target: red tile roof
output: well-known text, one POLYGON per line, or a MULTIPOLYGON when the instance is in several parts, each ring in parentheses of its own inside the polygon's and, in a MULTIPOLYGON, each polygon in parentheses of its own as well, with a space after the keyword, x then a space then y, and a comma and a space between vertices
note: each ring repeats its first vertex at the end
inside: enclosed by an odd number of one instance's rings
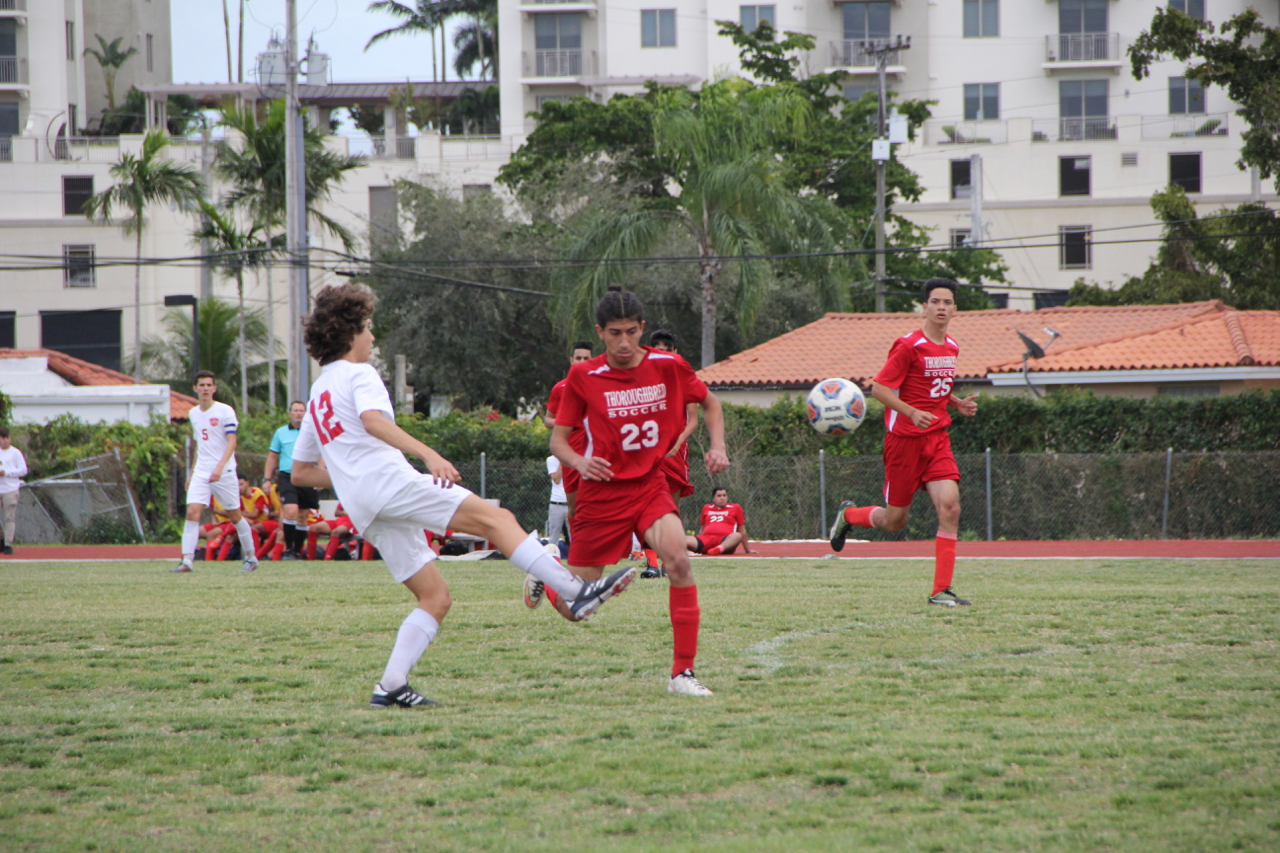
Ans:
MULTIPOLYGON (((1217 300, 1169 305, 1056 307, 1034 311, 1000 310, 968 311, 957 314, 947 330, 961 345, 956 377, 970 380, 983 378, 996 367, 1002 372, 1015 361, 1019 370, 1024 346, 1015 332, 1020 330, 1043 345, 1050 336, 1042 330, 1049 326, 1062 334, 1049 351, 1055 355, 1069 347, 1075 352, 1155 330, 1180 328, 1199 319, 1221 318, 1226 313, 1265 315, 1280 323, 1280 312, 1233 312, 1217 300)), ((804 387, 829 377, 840 376, 866 383, 880 370, 894 338, 921 328, 922 315, 913 313, 875 314, 827 313, 823 318, 698 371, 699 376, 713 387, 804 387)), ((1141 362, 1133 354, 1119 348, 1110 353, 1109 369, 1136 368, 1141 362)), ((1252 345, 1252 326, 1244 332, 1252 345)))
MULTIPOLYGON (((111 386, 136 384, 132 376, 73 357, 59 351, 47 349, 36 349, 24 350, 0 348, 0 358, 30 358, 47 357, 48 369, 75 386, 111 386)), ((170 420, 186 420, 188 411, 199 402, 194 398, 170 390, 170 420)))

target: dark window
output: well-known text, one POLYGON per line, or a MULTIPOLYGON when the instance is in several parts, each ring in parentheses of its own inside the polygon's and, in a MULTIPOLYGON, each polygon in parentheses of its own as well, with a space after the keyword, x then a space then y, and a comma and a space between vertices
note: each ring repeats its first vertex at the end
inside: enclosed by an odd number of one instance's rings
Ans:
POLYGON ((845 86, 843 89, 844 96, 851 101, 856 101, 860 100, 862 96, 868 93, 878 93, 878 86, 867 84, 851 84, 845 86))
POLYGON ((951 199, 967 199, 971 197, 971 162, 967 159, 950 161, 951 187, 951 199))
POLYGON ((775 26, 776 19, 775 14, 776 7, 772 5, 745 5, 740 7, 740 23, 744 30, 752 32, 757 28, 760 22, 767 21, 771 26, 775 26))
MULTIPOLYGON (((15 57, 17 53, 17 24, 15 19, 11 18, 0 19, 0 57, 15 57)), ((16 80, 3 81, 5 82, 16 82, 16 80)))
POLYGON ((41 347, 56 350, 92 363, 119 371, 121 355, 121 311, 117 309, 70 312, 61 311, 41 312, 41 347))
POLYGON ((1204 88, 1198 80, 1182 77, 1170 77, 1169 82, 1169 111, 1170 115, 1185 114, 1205 114, 1205 101, 1204 88))
POLYGON ((154 65, 153 61, 154 57, 153 44, 153 37, 151 34, 147 34, 145 43, 146 51, 146 68, 148 72, 154 71, 154 65))
POLYGON ((555 13, 535 15, 535 50, 577 50, 581 48, 581 16, 576 13, 555 13))
POLYGON ((1091 194, 1091 157, 1060 157, 1060 195, 1064 196, 1079 195, 1087 196, 1091 194))
POLYGON ((19 108, 18 104, 6 103, 0 103, 0 137, 7 137, 19 135, 20 126, 19 119, 19 108))
POLYGON ((965 120, 993 120, 999 118, 999 84, 965 84, 963 89, 964 97, 964 114, 965 120))
POLYGON ((1176 153, 1170 155, 1169 161, 1170 183, 1181 187, 1188 193, 1201 193, 1201 153, 1176 153))
POLYGON ((64 215, 68 216, 77 215, 82 215, 85 202, 94 195, 93 176, 63 176, 64 215))
POLYGON ((963 15, 964 37, 968 38, 981 37, 995 37, 999 35, 998 18, 998 0, 964 0, 963 7, 963 15))
POLYGON ((1059 33, 1064 34, 1107 33, 1107 4, 1112 0, 1059 0, 1059 33))
POLYGON ((843 5, 843 24, 845 40, 863 41, 877 39, 888 39, 890 35, 890 2, 848 2, 843 5))
POLYGON ((1060 136, 1064 139, 1096 139, 1115 138, 1108 116, 1109 85, 1107 80, 1090 80, 1086 81, 1060 81, 1060 136))
POLYGON ((95 270, 95 246, 91 245, 63 245, 64 287, 92 287, 96 285, 95 270))
POLYGON ((642 47, 676 47, 676 13, 674 9, 662 10, 641 10, 642 47))
POLYGON ((1204 0, 1169 0, 1169 9, 1182 12, 1193 18, 1200 20, 1204 20, 1204 0))
POLYGON ((1009 294, 1005 293, 988 293, 987 296, 991 303, 993 308, 1002 310, 1008 308, 1008 302, 1009 294))
POLYGON ((16 348, 16 312, 10 311, 0 312, 0 348, 16 348))
POLYGON ((1064 269, 1084 269, 1091 268, 1091 226, 1061 226, 1060 231, 1060 267, 1064 269))
POLYGON ((952 250, 964 248, 969 243, 971 234, 971 229, 950 229, 950 243, 952 250))
POLYGON ((1038 310, 1044 308, 1059 307, 1065 305, 1069 298, 1069 291, 1047 291, 1033 293, 1034 308, 1038 310))
POLYGON ((76 58, 74 28, 74 22, 67 20, 65 29, 66 45, 66 59, 74 61, 76 58))

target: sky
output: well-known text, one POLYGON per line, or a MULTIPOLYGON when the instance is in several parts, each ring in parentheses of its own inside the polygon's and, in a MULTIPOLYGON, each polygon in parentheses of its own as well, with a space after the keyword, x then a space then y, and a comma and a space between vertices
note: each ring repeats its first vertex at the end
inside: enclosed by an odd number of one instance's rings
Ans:
MULTIPOLYGON (((373 34, 401 23, 399 19, 383 14, 368 13, 366 0, 297 0, 299 51, 304 51, 308 38, 314 36, 320 51, 330 55, 331 68, 330 79, 335 82, 400 82, 406 79, 431 80, 432 66, 430 41, 422 35, 399 35, 380 43, 365 53, 364 46, 373 34)), ((173 81, 179 83, 208 83, 228 81, 222 3, 212 0, 170 0, 173 47, 173 81)), ((246 0, 245 5, 245 81, 252 81, 257 54, 265 50, 273 31, 285 37, 286 0, 246 0)), ((241 0, 226 0, 231 20, 233 52, 237 43, 237 15, 241 0)), ((457 79, 450 68, 450 79, 457 79)))

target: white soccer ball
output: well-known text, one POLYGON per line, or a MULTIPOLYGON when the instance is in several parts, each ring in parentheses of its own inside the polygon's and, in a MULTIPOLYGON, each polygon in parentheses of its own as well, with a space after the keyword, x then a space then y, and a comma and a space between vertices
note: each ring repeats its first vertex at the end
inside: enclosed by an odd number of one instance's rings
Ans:
POLYGON ((807 399, 807 418, 816 431, 825 436, 840 436, 848 434, 855 430, 865 418, 866 406, 863 392, 857 384, 844 378, 831 378, 819 382, 810 392, 807 399))

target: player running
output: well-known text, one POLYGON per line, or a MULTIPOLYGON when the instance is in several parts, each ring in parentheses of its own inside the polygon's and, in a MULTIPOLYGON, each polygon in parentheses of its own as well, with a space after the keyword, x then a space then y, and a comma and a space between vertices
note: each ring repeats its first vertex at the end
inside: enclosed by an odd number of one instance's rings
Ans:
MULTIPOLYGON (((633 532, 643 537, 665 563, 670 581, 669 604, 673 633, 673 667, 667 691, 681 695, 708 696, 712 693, 693 675, 701 615, 696 588, 685 545, 683 528, 660 464, 686 425, 686 401, 700 402, 705 412, 711 448, 704 458, 709 472, 714 474, 728 469, 721 404, 682 358, 640 345, 644 329, 643 306, 633 294, 611 286, 596 308, 596 331, 605 343, 605 354, 572 367, 569 374, 551 437, 551 450, 565 465, 581 475, 568 563, 573 574, 586 578, 600 578, 604 568, 627 557, 633 532), (587 440, 585 453, 573 449, 569 436, 579 428, 587 440)), ((561 613, 571 618, 561 604, 556 604, 561 613)))
POLYGON ((572 575, 532 536, 525 533, 508 510, 495 507, 455 484, 460 476, 452 464, 396 425, 389 395, 375 369, 368 362, 375 342, 370 323, 376 300, 372 293, 354 284, 321 289, 304 327, 307 352, 323 366, 320 377, 312 384, 307 414, 293 451, 293 479, 298 485, 335 488, 346 511, 365 539, 379 550, 390 571, 417 598, 417 606, 403 622, 381 679, 372 694, 371 707, 437 705, 408 686, 409 673, 435 637, 453 601, 422 531, 451 529, 488 539, 518 567, 538 578, 566 599, 577 620, 590 616, 610 597, 623 591, 637 575, 634 567, 588 583, 572 575), (404 457, 407 452, 421 459, 430 474, 419 474, 404 457))
POLYGON ((750 550, 745 521, 745 515, 741 505, 728 502, 727 488, 714 487, 712 503, 704 505, 701 515, 702 529, 698 536, 686 536, 686 544, 689 551, 710 556, 733 553, 740 543, 745 554, 758 553, 750 550))
POLYGON ((935 578, 929 603, 944 606, 970 605, 970 601, 958 597, 951 588, 955 562, 960 509, 958 481, 960 476, 946 428, 951 422, 948 404, 967 417, 977 414, 976 395, 961 399, 952 393, 959 346, 946 330, 957 310, 955 281, 933 277, 924 286, 924 327, 894 341, 886 363, 874 380, 872 396, 885 406, 886 430, 883 455, 885 471, 884 495, 887 506, 855 507, 851 501, 842 503, 830 532, 831 547, 841 552, 851 526, 874 527, 894 534, 906 526, 915 491, 926 489, 935 506, 939 525, 935 542, 935 578))
MULTIPOLYGON (((241 542, 248 543, 253 539, 251 526, 241 513, 235 454, 238 424, 235 412, 229 405, 213 400, 216 390, 216 375, 210 371, 201 371, 196 374, 194 389, 199 403, 187 413, 197 444, 196 462, 187 484, 187 511, 182 540, 182 561, 170 571, 176 573, 191 573, 195 550, 199 539, 201 516, 213 495, 226 508, 226 515, 235 528, 241 542)), ((244 557, 242 572, 251 572, 258 568, 258 559, 251 549, 241 549, 244 557)))

